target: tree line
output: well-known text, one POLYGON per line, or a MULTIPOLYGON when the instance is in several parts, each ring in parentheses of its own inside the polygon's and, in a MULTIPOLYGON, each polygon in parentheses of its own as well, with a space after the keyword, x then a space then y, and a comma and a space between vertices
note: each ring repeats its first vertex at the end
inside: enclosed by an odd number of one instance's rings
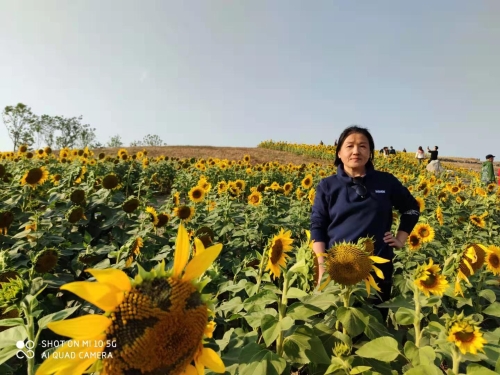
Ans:
MULTIPOLYGON (((95 131, 96 129, 83 122, 83 116, 73 117, 42 115, 35 114, 30 107, 22 103, 19 103, 15 106, 6 106, 2 112, 2 119, 10 138, 13 143, 14 153, 22 145, 35 148, 39 148, 43 146, 60 149, 65 147, 72 148, 81 148, 122 147, 124 144, 119 134, 113 136, 104 144, 98 141, 95 131)), ((137 140, 130 143, 130 146, 161 146, 166 145, 158 135, 154 134, 148 134, 141 140, 137 140)))

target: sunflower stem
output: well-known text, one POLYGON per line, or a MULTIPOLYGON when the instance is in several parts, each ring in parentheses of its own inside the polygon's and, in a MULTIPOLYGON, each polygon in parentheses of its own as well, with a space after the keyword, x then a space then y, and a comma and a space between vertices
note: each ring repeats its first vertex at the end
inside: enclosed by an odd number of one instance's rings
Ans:
POLYGON ((259 266, 259 270, 257 278, 256 289, 255 288, 256 292, 257 293, 260 287, 261 282, 263 273, 266 256, 265 257, 266 251, 266 249, 264 249, 264 250, 261 257, 261 261, 259 266))
POLYGON ((415 312, 415 316, 413 326, 414 324, 415 338, 415 346, 418 347, 420 346, 420 342, 422 334, 421 330, 420 319, 421 306, 420 303, 420 297, 419 293, 418 288, 414 288, 414 294, 415 312))
MULTIPOLYGON (((288 301, 287 299, 287 295, 289 283, 288 277, 286 273, 284 275, 284 280, 282 292, 282 297, 278 307, 279 311, 279 322, 281 323, 286 316, 286 310, 288 301)), ((283 346, 284 336, 283 331, 281 328, 280 330, 277 342, 277 354, 281 357, 283 353, 283 346)))
POLYGON ((455 375, 458 375, 459 373, 459 368, 461 361, 461 355, 456 348, 454 348, 452 354, 452 359, 453 363, 452 366, 452 370, 455 375))
POLYGON ((482 272, 480 275, 476 288, 476 294, 474 300, 474 306, 477 313, 481 314, 482 310, 482 306, 480 302, 480 298, 481 298, 479 294, 483 287, 486 276, 486 272, 482 272))
MULTIPOLYGON (((352 292, 351 287, 347 287, 345 292, 344 292, 342 296, 343 298, 343 303, 345 308, 349 308, 350 306, 350 300, 351 294, 352 292)), ((343 334, 347 335, 347 331, 345 327, 343 327, 343 334)), ((338 325, 339 321, 337 319, 336 325, 337 323, 337 329, 339 328, 338 325)))

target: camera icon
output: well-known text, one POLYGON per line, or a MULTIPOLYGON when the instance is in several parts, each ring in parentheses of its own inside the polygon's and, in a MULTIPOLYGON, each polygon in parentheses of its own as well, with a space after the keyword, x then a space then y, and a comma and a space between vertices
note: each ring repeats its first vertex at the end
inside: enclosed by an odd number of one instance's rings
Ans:
POLYGON ((34 350, 35 344, 32 340, 27 340, 26 343, 24 341, 20 340, 16 342, 16 347, 20 350, 16 353, 16 357, 20 359, 21 359, 25 358, 30 359, 34 358, 35 355, 34 350))

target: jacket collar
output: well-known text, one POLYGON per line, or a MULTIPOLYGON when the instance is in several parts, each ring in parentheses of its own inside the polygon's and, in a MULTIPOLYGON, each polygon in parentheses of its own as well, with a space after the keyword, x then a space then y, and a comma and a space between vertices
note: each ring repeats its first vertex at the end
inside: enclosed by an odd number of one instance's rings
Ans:
MULTIPOLYGON (((343 164, 340 164, 337 168, 337 178, 342 182, 346 184, 352 183, 351 182, 351 177, 345 172, 343 164)), ((364 181, 369 175, 373 174, 375 170, 373 164, 370 162, 368 162, 365 167, 365 176, 361 178, 363 178, 364 181)))

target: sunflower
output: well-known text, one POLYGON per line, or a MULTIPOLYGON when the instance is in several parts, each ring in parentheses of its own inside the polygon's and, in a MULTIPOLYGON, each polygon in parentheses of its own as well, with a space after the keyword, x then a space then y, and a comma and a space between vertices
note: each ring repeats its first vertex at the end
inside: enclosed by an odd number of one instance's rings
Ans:
POLYGON ((365 250, 365 245, 362 246, 351 243, 344 242, 335 245, 326 253, 322 255, 325 256, 325 269, 328 274, 327 280, 319 287, 322 289, 332 280, 342 285, 349 286, 364 281, 369 296, 371 287, 380 292, 380 290, 370 272, 374 270, 376 274, 380 279, 384 279, 383 272, 372 263, 386 263, 390 261, 377 256, 371 255, 365 250))
POLYGON ((175 193, 174 193, 172 197, 173 203, 176 207, 177 206, 180 204, 180 194, 181 193, 177 192, 175 193))
POLYGON ((159 213, 157 217, 158 217, 158 221, 156 225, 154 225, 158 228, 160 228, 164 226, 170 221, 170 217, 168 214, 164 213, 159 213))
POLYGON ((301 182, 303 189, 307 190, 311 188, 313 183, 313 178, 311 174, 309 174, 305 176, 301 182))
POLYGON ((462 354, 470 353, 475 354, 479 351, 484 352, 483 345, 487 343, 479 329, 471 319, 457 319, 459 320, 453 323, 448 331, 448 335, 447 340, 454 343, 459 349, 462 354))
POLYGON ((22 181, 20 181, 23 186, 25 185, 29 185, 33 188, 44 183, 48 178, 49 174, 48 170, 44 167, 43 166, 41 167, 36 167, 31 169, 27 172, 25 174, 21 180, 22 181))
POLYGON ((306 195, 305 192, 304 192, 298 187, 295 192, 296 197, 298 200, 302 200, 302 198, 306 195))
POLYGON ((80 204, 84 202, 85 200, 85 191, 81 189, 76 189, 71 193, 70 197, 70 200, 74 203, 76 204, 80 204))
POLYGON ((190 221, 193 217, 195 213, 195 208, 184 205, 181 205, 183 206, 175 207, 174 210, 174 214, 180 219, 185 221, 186 222, 190 221))
POLYGON ((476 187, 474 191, 475 194, 480 196, 485 197, 487 196, 487 192, 482 188, 480 187, 476 187))
POLYGON ((443 212, 440 206, 439 205, 436 209, 436 217, 438 221, 441 226, 444 224, 444 219, 443 212))
POLYGON ((262 195, 260 192, 256 191, 253 191, 248 197, 248 204, 249 204, 256 207, 260 205, 262 201, 262 195))
MULTIPOLYGON (((208 193, 211 189, 212 186, 211 183, 208 182, 205 177, 201 178, 200 179, 197 185, 202 188, 205 192, 206 193, 208 193)), ((204 165, 203 168, 205 168, 204 165)))
POLYGON ((200 186, 195 186, 189 191, 188 196, 191 201, 195 203, 199 203, 203 201, 205 197, 205 190, 200 186))
POLYGON ((491 245, 485 250, 486 252, 486 256, 485 261, 487 269, 493 273, 495 275, 499 275, 500 273, 500 247, 492 245, 491 245))
POLYGON ((102 181, 102 185, 105 189, 110 190, 111 190, 115 189, 119 187, 119 177, 112 173, 105 176, 102 181))
POLYGON ((470 221, 476 226, 480 228, 484 228, 486 224, 486 223, 483 217, 475 215, 471 215, 470 217, 470 221))
POLYGON ((144 243, 142 237, 138 237, 133 240, 133 241, 128 254, 125 265, 126 267, 130 267, 132 263, 137 257, 141 252, 140 250, 144 245, 144 243))
POLYGON ((280 232, 272 238, 270 247, 269 252, 269 258, 266 270, 270 270, 271 275, 275 278, 280 276, 281 271, 280 266, 285 267, 286 265, 286 258, 289 256, 285 253, 292 249, 293 238, 291 240, 291 231, 286 231, 286 233, 282 227, 280 232))
POLYGON ((311 205, 315 204, 314 203, 316 192, 317 191, 313 188, 311 189, 310 190, 308 194, 308 199, 311 205))
POLYGON ((238 188, 240 191, 244 191, 246 186, 246 182, 245 181, 241 179, 237 179, 234 183, 238 188))
POLYGON ((151 215, 151 220, 155 226, 157 225, 159 221, 157 212, 156 211, 154 207, 148 206, 145 211, 151 215))
POLYGON ((285 195, 287 195, 287 196, 292 192, 293 188, 293 184, 292 182, 288 182, 284 184, 283 187, 285 195))
POLYGON ((139 199, 138 199, 134 197, 130 197, 123 203, 122 207, 123 211, 127 213, 131 213, 135 211, 139 206, 140 202, 139 199))
POLYGON ((470 245, 466 246, 465 250, 462 255, 458 264, 458 268, 457 277, 455 283, 455 295, 459 294, 463 296, 463 292, 460 285, 460 281, 463 280, 467 282, 470 285, 468 278, 481 268, 484 264, 486 257, 487 247, 481 244, 474 243, 470 245))
POLYGON ((224 181, 220 181, 217 186, 218 189, 218 193, 221 194, 225 192, 228 188, 228 186, 226 182, 224 181))
POLYGON ((441 270, 439 266, 433 263, 433 259, 430 259, 428 264, 425 263, 417 268, 415 275, 415 280, 414 282, 418 289, 420 289, 428 298, 430 295, 430 293, 434 295, 442 296, 448 287, 448 282, 444 276, 439 274, 441 270))
POLYGON ((423 212, 425 209, 425 203, 424 199, 420 197, 416 197, 415 199, 417 202, 418 203, 420 212, 423 212))
POLYGON ((251 159, 250 155, 244 155, 243 160, 244 162, 249 163, 251 159))
POLYGON ((74 224, 83 219, 86 219, 84 209, 80 206, 76 206, 71 208, 68 212, 66 216, 67 220, 71 223, 74 224))
POLYGON ((181 223, 177 236, 173 269, 166 271, 164 261, 150 272, 141 271, 132 282, 123 271, 114 268, 85 270, 96 278, 97 282, 82 281, 65 284, 60 288, 73 293, 104 310, 104 314, 89 314, 72 319, 48 323, 48 328, 60 335, 72 338, 56 350, 55 354, 46 359, 38 369, 36 375, 59 373, 81 374, 99 369, 109 375, 131 373, 157 373, 175 375, 185 371, 189 374, 204 373, 205 366, 217 373, 225 373, 225 366, 215 351, 204 346, 203 336, 211 337, 215 323, 209 321, 210 310, 205 297, 201 295, 202 283, 195 282, 217 258, 222 248, 221 244, 212 246, 189 261, 189 242, 186 230, 181 223), (107 347, 80 345, 90 340, 115 343, 107 347), (75 359, 60 361, 66 355, 75 355, 75 359))
POLYGON ((39 254, 35 257, 34 264, 34 270, 39 273, 44 273, 49 272, 54 269, 57 264, 59 257, 59 252, 55 249, 47 249, 37 253, 39 254))
POLYGON ((453 185, 455 186, 451 186, 449 189, 449 190, 452 194, 456 194, 461 190, 459 186, 453 185))
POLYGON ((428 224, 422 223, 420 223, 415 226, 413 232, 421 238, 423 243, 427 243, 432 241, 434 239, 435 233, 433 228, 428 224))

